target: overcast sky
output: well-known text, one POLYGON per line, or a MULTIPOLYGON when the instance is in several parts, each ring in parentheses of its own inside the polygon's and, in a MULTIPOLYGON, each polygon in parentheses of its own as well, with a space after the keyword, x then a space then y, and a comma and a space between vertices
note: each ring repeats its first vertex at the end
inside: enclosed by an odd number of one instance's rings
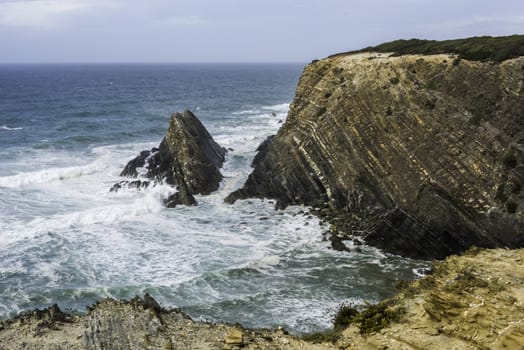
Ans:
POLYGON ((304 62, 338 52, 351 50, 399 38, 445 39, 481 35, 524 34, 524 0, 282 0, 19 0, 0 0, 0 63, 11 62, 276 62, 289 61, 304 62))

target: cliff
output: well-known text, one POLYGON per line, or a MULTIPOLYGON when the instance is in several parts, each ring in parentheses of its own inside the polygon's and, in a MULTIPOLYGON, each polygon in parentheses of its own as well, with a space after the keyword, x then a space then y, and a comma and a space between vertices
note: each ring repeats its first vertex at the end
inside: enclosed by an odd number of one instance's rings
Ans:
POLYGON ((441 258, 465 250, 474 245, 482 247, 524 247, 524 194, 521 190, 524 180, 524 56, 498 62, 464 60, 452 54, 424 55, 393 55, 385 53, 363 52, 335 55, 308 65, 303 72, 287 120, 274 138, 264 144, 253 164, 254 168, 243 188, 231 194, 226 200, 232 202, 240 198, 263 197, 276 199, 278 208, 296 204, 313 206, 319 215, 332 224, 331 232, 334 241, 360 236, 368 243, 390 252, 417 258, 441 258))
MULTIPOLYGON (((143 176, 154 181, 164 181, 169 184, 177 186, 178 192, 167 200, 167 205, 173 207, 178 204, 191 205, 196 204, 193 194, 208 194, 218 189, 222 176, 219 170, 225 158, 225 149, 216 143, 197 117, 191 111, 187 110, 182 113, 176 113, 172 115, 167 133, 158 148, 144 151, 126 165, 120 176, 137 177, 140 171, 143 176)), ((125 181, 115 185, 111 190, 115 191, 124 186, 144 187, 149 185, 148 181, 136 180, 134 181, 125 181)))
POLYGON ((347 324, 347 328, 328 335, 337 342, 338 347, 344 349, 419 349, 435 350, 446 349, 523 349, 524 339, 524 250, 473 250, 462 256, 454 256, 435 264, 433 273, 420 280, 407 284, 396 296, 383 302, 377 306, 371 306, 352 317, 347 311, 337 316, 338 322, 347 324))
POLYGON ((178 310, 165 310, 149 295, 128 301, 104 300, 91 307, 85 316, 72 316, 64 313, 56 306, 43 310, 37 310, 0 322, 0 349, 16 350, 21 349, 55 350, 66 349, 259 349, 300 349, 304 350, 351 349, 419 349, 438 350, 451 348, 458 349, 521 349, 524 342, 524 250, 509 251, 500 250, 472 251, 463 256, 453 256, 442 262, 436 263, 433 274, 415 282, 407 283, 396 296, 383 302, 378 306, 371 306, 359 312, 339 313, 335 321, 341 327, 334 331, 307 336, 302 339, 288 335, 282 330, 271 331, 245 329, 238 325, 209 324, 193 321, 178 310))

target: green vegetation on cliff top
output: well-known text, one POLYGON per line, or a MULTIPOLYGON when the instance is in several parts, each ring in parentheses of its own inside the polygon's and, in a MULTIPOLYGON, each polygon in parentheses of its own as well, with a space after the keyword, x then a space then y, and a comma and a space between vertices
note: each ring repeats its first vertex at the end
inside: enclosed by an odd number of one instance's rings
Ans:
POLYGON ((340 55, 371 51, 384 53, 391 52, 396 56, 411 54, 431 55, 432 54, 455 54, 464 59, 476 61, 491 61, 500 62, 509 59, 524 56, 524 35, 511 35, 513 36, 493 37, 489 36, 475 37, 442 41, 414 39, 393 41, 374 46, 367 47, 361 50, 344 53, 340 55))

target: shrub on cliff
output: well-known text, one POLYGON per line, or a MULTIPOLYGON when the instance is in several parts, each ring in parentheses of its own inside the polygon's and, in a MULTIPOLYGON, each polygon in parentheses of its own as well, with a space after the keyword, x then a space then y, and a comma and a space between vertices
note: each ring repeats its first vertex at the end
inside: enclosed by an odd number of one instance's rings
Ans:
POLYGON ((349 53, 373 51, 387 53, 392 52, 396 55, 419 54, 423 55, 440 54, 455 54, 464 59, 476 61, 490 61, 499 62, 524 55, 524 35, 511 35, 513 36, 494 37, 488 36, 474 37, 463 39, 446 40, 444 41, 413 39, 405 40, 403 39, 385 43, 375 46, 368 47, 358 51, 350 52, 349 53))
POLYGON ((304 335, 302 339, 315 343, 330 342, 335 343, 340 337, 343 330, 353 324, 359 328, 361 335, 370 334, 379 331, 394 321, 399 321, 405 312, 405 309, 391 305, 387 302, 382 302, 378 304, 366 304, 360 311, 352 305, 342 304, 339 309, 334 319, 334 325, 332 329, 326 331, 304 335))

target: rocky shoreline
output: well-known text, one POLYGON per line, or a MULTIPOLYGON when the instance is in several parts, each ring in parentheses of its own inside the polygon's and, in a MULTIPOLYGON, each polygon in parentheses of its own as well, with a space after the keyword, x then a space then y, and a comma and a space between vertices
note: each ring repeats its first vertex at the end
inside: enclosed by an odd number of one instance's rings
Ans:
MULTIPOLYGON (((306 66, 287 120, 276 136, 268 138, 259 148, 253 163, 253 171, 243 187, 226 198, 228 202, 254 197, 275 199, 280 209, 293 204, 311 206, 315 214, 330 224, 330 238, 335 249, 345 250, 344 239, 362 240, 385 251, 409 257, 447 259, 434 264, 434 273, 416 281, 404 283, 397 295, 376 305, 362 308, 342 307, 337 316, 333 330, 300 338, 286 334, 284 330, 249 330, 241 326, 195 322, 179 310, 165 310, 149 295, 127 301, 105 299, 90 307, 84 316, 64 314, 56 305, 43 310, 35 310, 0 322, 0 349, 381 349, 524 349, 524 249, 507 250, 524 247, 524 131, 521 124, 524 111, 524 57, 503 57, 495 62, 467 60, 452 54, 395 56, 389 53, 363 52, 334 55, 306 66)), ((141 170, 145 178, 114 184, 112 191, 124 186, 140 188, 161 180, 177 187, 177 193, 167 200, 167 206, 196 204, 193 194, 208 194, 217 189, 222 178, 220 171, 225 153, 190 111, 173 114, 167 135, 157 148, 145 151, 129 162, 121 175, 136 178, 141 170)))
POLYGON ((181 311, 164 309, 149 295, 127 301, 103 300, 90 307, 84 316, 64 314, 56 305, 43 310, 30 311, 12 319, 0 322, 0 349, 12 350, 25 349, 57 350, 62 349, 316 349, 494 349, 521 349, 524 341, 524 250, 481 250, 475 249, 461 256, 454 256, 435 264, 433 273, 417 281, 405 283, 397 295, 382 302, 383 307, 365 309, 358 315, 353 314, 337 317, 342 327, 325 333, 300 337, 289 335, 283 330, 250 330, 238 325, 212 324, 193 321, 181 311))

